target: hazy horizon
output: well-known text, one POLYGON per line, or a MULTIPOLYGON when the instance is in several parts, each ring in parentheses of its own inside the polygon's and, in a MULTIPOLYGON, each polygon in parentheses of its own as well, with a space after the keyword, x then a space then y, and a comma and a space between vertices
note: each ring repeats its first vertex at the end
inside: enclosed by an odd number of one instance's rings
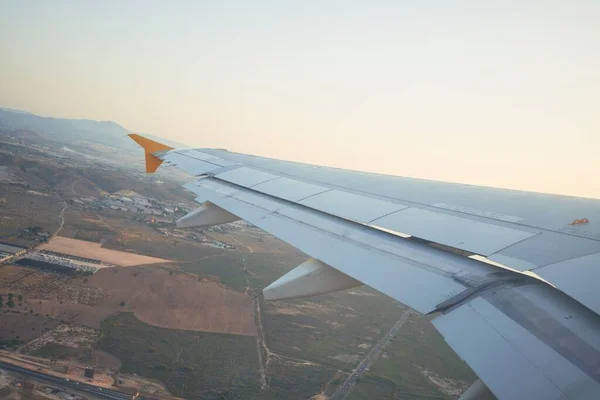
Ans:
POLYGON ((399 1, 353 2, 251 3, 228 1, 216 3, 182 2, 167 5, 160 2, 22 2, 7 1, 0 4, 3 61, 0 65, 0 106, 55 117, 113 121, 133 132, 144 132, 200 147, 215 147, 276 158, 427 179, 600 198, 598 151, 600 147, 600 65, 599 38, 600 3, 582 0, 576 4, 548 1, 482 3, 459 1, 430 4, 399 1))

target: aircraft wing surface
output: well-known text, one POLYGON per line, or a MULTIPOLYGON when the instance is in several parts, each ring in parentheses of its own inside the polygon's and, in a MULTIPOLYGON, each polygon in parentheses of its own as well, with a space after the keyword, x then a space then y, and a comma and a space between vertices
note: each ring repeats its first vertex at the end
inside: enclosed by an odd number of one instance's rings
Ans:
POLYGON ((194 193, 201 206, 178 222, 181 227, 213 225, 243 219, 300 249, 312 258, 264 289, 265 299, 280 299, 315 295, 366 284, 423 314, 440 313, 433 323, 449 344, 476 372, 485 385, 479 381, 464 395, 474 399, 493 394, 500 399, 584 399, 600 397, 600 298, 596 293, 600 276, 600 200, 595 200, 481 187, 367 173, 289 162, 212 149, 172 149, 138 135, 129 135, 146 149, 146 171, 153 172, 163 161, 194 176, 185 187, 194 193), (499 267, 491 262, 503 264, 513 269, 499 267))

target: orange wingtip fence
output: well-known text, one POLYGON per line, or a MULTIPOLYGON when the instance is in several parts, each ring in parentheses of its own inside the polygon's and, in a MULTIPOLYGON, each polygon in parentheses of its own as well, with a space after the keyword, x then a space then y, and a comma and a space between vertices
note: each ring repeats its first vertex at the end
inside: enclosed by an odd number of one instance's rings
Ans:
POLYGON ((590 222, 587 218, 583 218, 581 219, 577 219, 570 223, 569 225, 577 225, 586 224, 590 222))
POLYGON ((174 149, 171 147, 163 144, 152 140, 137 134, 129 134, 128 136, 142 147, 144 148, 145 152, 146 172, 149 173, 155 172, 162 163, 163 161, 157 157, 151 154, 160 151, 164 151, 174 149))

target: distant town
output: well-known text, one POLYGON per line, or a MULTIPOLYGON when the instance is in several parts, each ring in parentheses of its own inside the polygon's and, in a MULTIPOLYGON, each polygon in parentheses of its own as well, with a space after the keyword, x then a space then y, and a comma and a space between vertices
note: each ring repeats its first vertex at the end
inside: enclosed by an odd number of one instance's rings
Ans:
POLYGON ((131 190, 121 190, 111 194, 106 194, 105 197, 99 199, 92 197, 84 197, 74 198, 70 200, 71 204, 90 209, 99 211, 109 209, 158 216, 172 216, 177 213, 184 215, 191 210, 183 203, 172 204, 159 200, 145 197, 131 190))

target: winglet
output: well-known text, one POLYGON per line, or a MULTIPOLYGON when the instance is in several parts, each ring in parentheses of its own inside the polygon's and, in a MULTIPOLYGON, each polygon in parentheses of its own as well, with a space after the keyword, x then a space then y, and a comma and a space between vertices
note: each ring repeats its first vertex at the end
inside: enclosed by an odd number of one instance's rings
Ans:
POLYGON ((152 173, 156 171, 163 161, 154 155, 152 154, 159 151, 164 151, 173 149, 172 147, 159 143, 149 139, 137 134, 129 134, 128 136, 142 147, 145 149, 146 173, 152 173))

